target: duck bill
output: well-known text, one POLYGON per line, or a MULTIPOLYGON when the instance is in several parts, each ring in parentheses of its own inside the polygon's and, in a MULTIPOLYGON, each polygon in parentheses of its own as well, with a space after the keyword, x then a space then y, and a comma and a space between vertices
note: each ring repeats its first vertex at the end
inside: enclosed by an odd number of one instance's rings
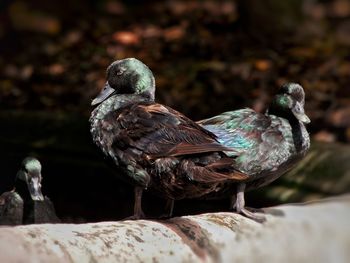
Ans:
POLYGON ((300 121, 303 123, 307 124, 311 122, 311 121, 307 115, 303 112, 293 112, 294 116, 300 121))
POLYGON ((44 198, 41 191, 41 186, 40 182, 39 177, 32 177, 30 181, 28 186, 29 188, 29 190, 32 200, 37 201, 43 201, 44 199, 44 198))
POLYGON ((116 91, 108 84, 110 83, 106 82, 105 86, 95 99, 92 101, 91 105, 93 106, 97 105, 101 103, 113 94, 116 91))

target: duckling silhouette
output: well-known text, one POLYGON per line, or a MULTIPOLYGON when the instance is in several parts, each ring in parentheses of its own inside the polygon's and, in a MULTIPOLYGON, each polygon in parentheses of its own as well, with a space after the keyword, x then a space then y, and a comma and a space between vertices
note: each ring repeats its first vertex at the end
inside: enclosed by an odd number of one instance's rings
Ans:
POLYGON ((0 225, 7 225, 31 224, 38 223, 56 223, 60 221, 56 215, 53 205, 49 198, 42 195, 41 188, 41 182, 42 178, 41 173, 41 164, 35 157, 28 157, 23 160, 20 170, 17 173, 15 181, 14 189, 11 191, 3 193, 0 197, 0 225))

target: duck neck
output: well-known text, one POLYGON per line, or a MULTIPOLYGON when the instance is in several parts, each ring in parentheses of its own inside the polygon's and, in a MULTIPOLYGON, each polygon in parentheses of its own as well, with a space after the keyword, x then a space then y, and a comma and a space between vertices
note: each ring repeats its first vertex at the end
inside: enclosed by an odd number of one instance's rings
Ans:
POLYGON ((120 94, 112 96, 111 97, 107 99, 95 108, 93 112, 94 118, 99 119, 103 119, 108 113, 133 104, 144 102, 154 102, 154 99, 149 97, 138 94, 120 94))
POLYGON ((309 147, 310 146, 309 135, 303 123, 297 119, 291 111, 278 110, 270 109, 268 113, 270 114, 268 115, 274 115, 278 117, 286 119, 289 123, 291 127, 292 131, 292 134, 295 148, 298 153, 304 153, 309 147))
POLYGON ((22 180, 17 179, 15 183, 15 191, 19 194, 23 201, 23 210, 22 223, 25 224, 31 224, 35 223, 35 204, 39 201, 34 201, 31 196, 28 187, 27 183, 22 180))
POLYGON ((27 183, 21 180, 19 180, 17 179, 15 183, 15 191, 20 195, 24 202, 25 201, 31 200, 31 196, 29 191, 27 183))
POLYGON ((303 123, 298 120, 298 119, 294 117, 288 120, 291 125, 292 129, 293 138, 294 144, 296 148, 297 152, 305 152, 309 147, 309 136, 303 123))

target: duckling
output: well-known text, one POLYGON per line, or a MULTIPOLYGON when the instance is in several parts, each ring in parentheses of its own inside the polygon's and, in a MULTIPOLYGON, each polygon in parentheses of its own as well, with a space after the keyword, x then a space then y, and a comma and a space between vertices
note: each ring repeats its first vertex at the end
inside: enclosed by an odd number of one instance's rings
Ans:
POLYGON ((305 126, 310 120, 304 111, 305 98, 305 94, 301 85, 294 83, 287 83, 281 87, 278 93, 273 99, 268 111, 264 114, 258 113, 251 109, 243 109, 226 112, 214 117, 207 119, 198 122, 202 127, 216 135, 219 142, 224 146, 234 148, 236 152, 226 152, 227 155, 235 159, 234 167, 242 173, 248 175, 247 179, 235 185, 237 193, 232 204, 236 211, 259 221, 264 219, 251 212, 245 208, 244 192, 264 186, 275 180, 290 169, 304 157, 310 146, 310 138, 305 126))
POLYGON ((56 215, 53 205, 49 198, 42 195, 41 188, 41 182, 42 178, 41 173, 41 164, 35 157, 28 157, 23 160, 21 167, 16 176, 14 189, 11 191, 3 193, 0 197, 0 224, 13 225, 39 223, 55 223, 60 221, 56 215))
POLYGON ((173 201, 185 198, 200 198, 210 193, 219 191, 228 184, 234 182, 240 182, 248 177, 244 174, 236 171, 233 167, 234 160, 226 155, 224 151, 229 152, 233 150, 220 144, 213 133, 203 128, 179 112, 169 107, 155 102, 155 81, 151 70, 142 62, 134 58, 129 58, 113 62, 107 69, 107 81, 102 91, 91 103, 95 108, 90 116, 91 132, 93 140, 106 156, 112 160, 122 172, 120 177, 135 186, 134 214, 130 219, 145 218, 141 205, 142 193, 146 189, 155 194, 173 201))

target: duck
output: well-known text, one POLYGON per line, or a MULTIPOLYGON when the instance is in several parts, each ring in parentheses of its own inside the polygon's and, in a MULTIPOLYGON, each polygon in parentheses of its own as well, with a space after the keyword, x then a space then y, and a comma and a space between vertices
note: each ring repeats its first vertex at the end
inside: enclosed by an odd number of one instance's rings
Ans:
POLYGON ((219 142, 224 146, 235 149, 235 152, 226 152, 227 155, 235 159, 234 167, 240 172, 248 175, 248 178, 232 186, 236 189, 236 195, 233 196, 232 209, 258 221, 264 218, 255 214, 245 208, 244 192, 250 190, 256 189, 267 185, 281 176, 297 164, 305 155, 310 147, 310 138, 305 125, 311 122, 304 109, 305 101, 305 93, 303 88, 300 84, 294 83, 286 83, 279 89, 277 94, 273 98, 271 103, 266 113, 260 113, 248 108, 225 112, 213 117, 196 122, 207 130, 215 134, 219 142))
POLYGON ((24 224, 57 223, 60 221, 55 212, 54 207, 50 199, 42 194, 41 187, 42 176, 41 171, 42 167, 40 162, 34 157, 26 157, 22 162, 21 167, 17 173, 16 176, 13 190, 3 193, 0 197, 0 225, 19 225, 24 224))
POLYGON ((130 183, 134 188, 134 213, 129 219, 138 219, 146 217, 142 209, 142 194, 146 190, 170 201, 169 209, 171 217, 174 201, 187 198, 201 198, 208 194, 227 188, 228 184, 240 182, 248 177, 244 174, 239 172, 233 167, 234 160, 224 153, 233 150, 221 144, 215 135, 181 113, 167 106, 155 102, 155 80, 152 72, 147 65, 135 58, 127 58, 115 61, 107 68, 107 81, 104 87, 91 103, 94 108, 90 117, 90 131, 94 142, 119 171, 118 175, 121 179, 130 183))

